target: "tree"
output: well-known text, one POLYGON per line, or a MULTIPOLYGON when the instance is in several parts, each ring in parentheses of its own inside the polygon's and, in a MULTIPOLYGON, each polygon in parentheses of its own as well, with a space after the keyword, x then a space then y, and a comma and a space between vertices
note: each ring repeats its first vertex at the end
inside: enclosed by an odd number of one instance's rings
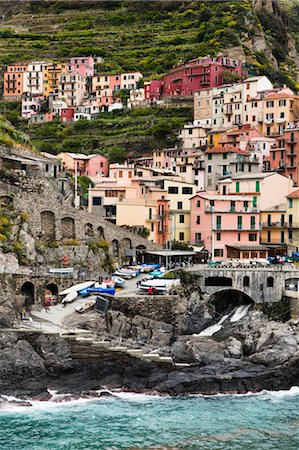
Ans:
POLYGON ((122 148, 117 146, 114 146, 109 149, 108 157, 109 163, 109 164, 116 163, 122 163, 126 160, 127 156, 126 150, 122 148))

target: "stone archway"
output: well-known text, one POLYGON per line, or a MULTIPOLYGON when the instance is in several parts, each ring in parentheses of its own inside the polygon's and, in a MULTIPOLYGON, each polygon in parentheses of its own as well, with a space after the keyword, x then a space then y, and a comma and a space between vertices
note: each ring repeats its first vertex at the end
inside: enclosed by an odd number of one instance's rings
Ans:
POLYGON ((132 243, 131 239, 127 238, 123 238, 121 242, 121 246, 123 250, 130 249, 132 248, 132 243))
POLYGON ((238 306, 245 305, 253 304, 254 300, 249 296, 243 292, 238 290, 232 289, 224 289, 212 294, 211 302, 215 307, 216 312, 221 315, 229 309, 232 309, 238 306))
POLYGON ((86 225, 85 223, 84 229, 85 233, 85 237, 92 237, 94 236, 94 232, 93 225, 91 223, 87 223, 86 225))
POLYGON ((119 257, 119 241, 115 239, 111 241, 112 252, 114 257, 117 258, 119 257))
POLYGON ((56 238, 55 214, 51 211, 44 211, 42 212, 41 213, 41 229, 43 238, 48 241, 54 241, 56 238))
POLYGON ((66 217, 61 220, 61 233, 62 239, 74 239, 76 238, 75 227, 75 221, 73 218, 69 217, 66 217))
POLYGON ((30 309, 30 308, 35 302, 35 288, 33 283, 26 280, 21 287, 21 292, 25 298, 24 302, 24 306, 26 309, 30 309))
POLYGON ((50 283, 46 285, 46 289, 47 289, 54 295, 58 295, 58 288, 57 284, 53 283, 50 283))
POLYGON ((102 226, 99 226, 97 229, 98 238, 101 240, 105 240, 105 236, 104 229, 102 226))
POLYGON ((136 248, 136 257, 137 263, 143 263, 144 261, 144 255, 147 248, 143 245, 138 245, 136 248))

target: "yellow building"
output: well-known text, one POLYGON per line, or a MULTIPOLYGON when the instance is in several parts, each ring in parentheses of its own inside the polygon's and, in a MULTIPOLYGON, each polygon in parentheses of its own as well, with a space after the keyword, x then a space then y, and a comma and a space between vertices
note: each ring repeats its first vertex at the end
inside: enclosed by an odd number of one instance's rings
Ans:
POLYGON ((283 88, 270 91, 265 95, 263 102, 263 134, 267 136, 276 136, 283 135, 286 125, 294 122, 298 120, 299 102, 299 96, 294 95, 290 88, 283 88))
POLYGON ((290 255, 293 252, 299 251, 299 189, 298 189, 287 196, 287 207, 286 211, 288 224, 289 235, 288 236, 288 251, 290 255))
POLYGON ((58 85, 59 75, 63 73, 66 73, 66 64, 61 63, 63 64, 49 64, 43 67, 43 95, 48 98, 49 94, 54 92, 54 90, 58 88, 58 85))
POLYGON ((281 204, 262 210, 260 214, 261 228, 261 243, 269 248, 269 256, 282 256, 287 254, 288 233, 288 229, 286 209, 286 204, 281 204))

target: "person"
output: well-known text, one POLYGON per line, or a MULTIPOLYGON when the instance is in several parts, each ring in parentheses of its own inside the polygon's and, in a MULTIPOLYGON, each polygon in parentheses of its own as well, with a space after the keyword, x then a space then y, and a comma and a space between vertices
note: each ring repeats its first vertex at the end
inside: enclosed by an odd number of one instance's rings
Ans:
POLYGON ((156 295, 157 291, 156 287, 153 287, 152 290, 152 294, 155 295, 156 295))
POLYGON ((150 287, 148 289, 148 294, 151 295, 153 294, 153 289, 154 288, 150 287))

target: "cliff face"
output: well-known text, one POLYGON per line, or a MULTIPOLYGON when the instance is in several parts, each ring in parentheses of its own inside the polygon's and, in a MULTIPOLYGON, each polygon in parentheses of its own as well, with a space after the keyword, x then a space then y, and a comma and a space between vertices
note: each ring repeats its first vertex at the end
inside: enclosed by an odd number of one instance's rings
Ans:
POLYGON ((183 2, 157 1, 81 1, 25 0, 16 2, 7 0, 0 3, 0 15, 5 15, 4 28, 0 32, 2 38, 0 62, 4 63, 24 59, 61 59, 74 55, 92 54, 105 59, 100 64, 100 69, 107 72, 139 70, 146 76, 163 73, 179 61, 190 59, 209 54, 213 55, 234 48, 241 48, 251 71, 264 73, 280 84, 287 83, 294 88, 299 66, 298 51, 298 4, 292 0, 288 2, 269 0, 248 0, 183 2))

